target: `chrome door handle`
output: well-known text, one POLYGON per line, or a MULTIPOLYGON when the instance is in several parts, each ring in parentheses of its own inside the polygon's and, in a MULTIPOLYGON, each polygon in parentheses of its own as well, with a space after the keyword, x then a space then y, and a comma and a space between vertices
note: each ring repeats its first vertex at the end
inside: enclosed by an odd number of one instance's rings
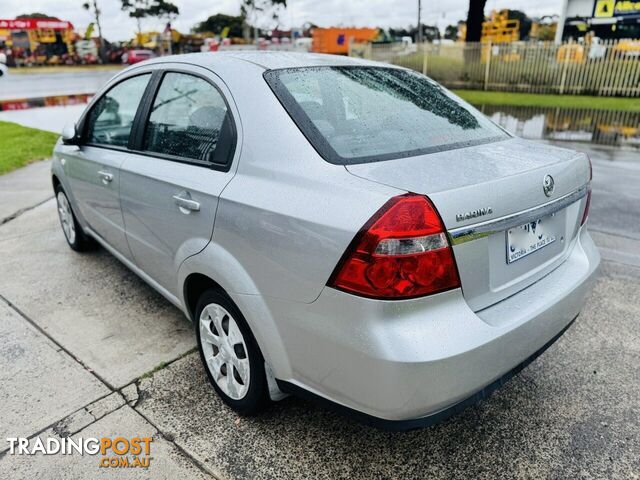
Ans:
POLYGON ((103 183, 106 184, 110 183, 113 179, 113 174, 103 171, 98 171, 98 174, 101 178, 103 183))
POLYGON ((179 207, 182 212, 183 213, 187 214, 191 211, 200 211, 200 203, 190 198, 190 194, 186 192, 172 196, 175 202, 179 207))

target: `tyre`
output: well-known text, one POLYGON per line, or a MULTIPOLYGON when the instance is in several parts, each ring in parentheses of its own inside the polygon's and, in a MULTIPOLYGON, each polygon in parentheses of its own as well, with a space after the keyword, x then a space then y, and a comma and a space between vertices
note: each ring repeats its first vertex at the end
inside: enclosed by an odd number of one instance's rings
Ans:
POLYGON ((212 289, 204 292, 197 303, 195 319, 195 330, 201 358, 210 381, 217 393, 226 404, 241 415, 255 415, 265 408, 269 402, 267 383, 264 367, 264 359, 254 338, 242 314, 228 296, 222 292, 212 289))
POLYGON ((86 235, 80 226, 72 209, 66 194, 60 185, 56 185, 55 189, 59 219, 67 242, 74 251, 86 251, 95 248, 95 243, 91 238, 86 235))

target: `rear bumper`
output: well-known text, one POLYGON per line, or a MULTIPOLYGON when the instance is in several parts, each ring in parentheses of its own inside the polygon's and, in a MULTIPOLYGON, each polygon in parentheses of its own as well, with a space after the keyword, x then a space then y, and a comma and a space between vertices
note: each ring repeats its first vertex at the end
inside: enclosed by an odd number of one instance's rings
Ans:
POLYGON ((574 318, 570 323, 540 349, 521 363, 501 377, 472 395, 457 403, 435 413, 414 419, 398 420, 388 420, 372 416, 333 402, 325 398, 312 393, 298 386, 285 381, 277 380, 278 386, 282 392, 289 393, 316 402, 362 423, 390 431, 403 431, 420 428, 424 428, 441 422, 486 398, 516 375, 539 356, 566 332, 576 319, 574 318))
POLYGON ((274 300, 267 301, 285 351, 276 354, 266 349, 265 356, 272 366, 283 390, 319 398, 338 405, 362 420, 389 428, 404 429, 434 423, 484 396, 522 368, 558 338, 578 314, 592 285, 600 260, 596 247, 584 228, 565 262, 542 279, 515 295, 479 312, 472 312, 459 290, 446 292, 432 297, 398 302, 386 302, 362 298, 327 288, 314 303, 295 305, 274 300))

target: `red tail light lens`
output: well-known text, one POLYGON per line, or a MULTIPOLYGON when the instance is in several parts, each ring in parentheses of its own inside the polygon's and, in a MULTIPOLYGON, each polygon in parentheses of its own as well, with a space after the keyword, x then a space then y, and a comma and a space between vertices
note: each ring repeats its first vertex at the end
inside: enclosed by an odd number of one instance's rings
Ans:
POLYGON ((327 285, 353 294, 380 299, 404 299, 428 295, 459 287, 460 282, 452 250, 450 246, 441 220, 436 210, 427 197, 415 194, 405 194, 391 199, 372 217, 356 236, 338 264, 327 285))

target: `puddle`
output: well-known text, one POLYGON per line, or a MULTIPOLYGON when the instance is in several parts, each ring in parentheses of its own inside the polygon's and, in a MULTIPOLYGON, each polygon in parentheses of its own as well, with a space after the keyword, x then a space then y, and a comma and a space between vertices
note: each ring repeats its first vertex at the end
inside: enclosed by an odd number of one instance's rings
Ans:
POLYGON ((600 145, 623 146, 640 148, 640 112, 631 112, 604 110, 572 109, 541 107, 521 107, 481 105, 477 107, 486 115, 509 131, 523 138, 578 142, 587 142, 600 145))

